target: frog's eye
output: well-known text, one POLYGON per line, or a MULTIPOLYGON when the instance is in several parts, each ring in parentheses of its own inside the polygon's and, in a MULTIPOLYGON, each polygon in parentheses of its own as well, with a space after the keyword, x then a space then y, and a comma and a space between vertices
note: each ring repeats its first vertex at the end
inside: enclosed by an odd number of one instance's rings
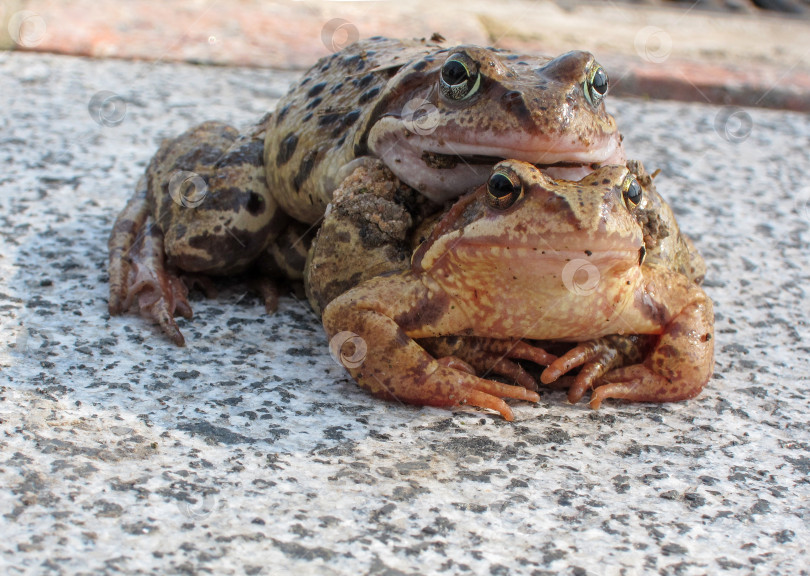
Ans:
POLYGON ((522 196, 523 186, 519 177, 510 168, 501 168, 492 173, 487 182, 487 194, 486 199, 488 204, 493 208, 501 210, 505 210, 511 206, 522 196))
POLYGON ((454 100, 464 100, 476 93, 480 85, 481 78, 478 69, 478 64, 468 56, 462 53, 456 53, 448 58, 442 66, 440 78, 440 88, 443 95, 448 98, 454 100))
POLYGON ((609 82, 608 75, 602 66, 595 61, 588 71, 585 82, 583 84, 583 90, 586 98, 595 108, 599 105, 604 97, 607 95, 609 82))
POLYGON ((631 210, 637 206, 643 200, 643 192, 640 184, 634 175, 631 174, 627 176, 622 185, 622 192, 623 198, 628 209, 631 210))

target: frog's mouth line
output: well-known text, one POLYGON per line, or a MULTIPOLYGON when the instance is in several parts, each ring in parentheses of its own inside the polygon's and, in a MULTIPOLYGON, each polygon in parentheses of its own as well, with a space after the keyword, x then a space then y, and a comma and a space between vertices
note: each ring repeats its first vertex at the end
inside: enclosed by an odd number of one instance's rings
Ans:
MULTIPOLYGON (((507 159, 493 156, 479 155, 467 155, 445 154, 427 151, 423 151, 421 159, 430 169, 453 169, 462 163, 470 165, 483 165, 492 166, 507 159)), ((533 164, 540 170, 552 168, 579 168, 586 166, 593 170, 599 168, 599 163, 584 164, 584 163, 562 161, 550 164, 533 164)))

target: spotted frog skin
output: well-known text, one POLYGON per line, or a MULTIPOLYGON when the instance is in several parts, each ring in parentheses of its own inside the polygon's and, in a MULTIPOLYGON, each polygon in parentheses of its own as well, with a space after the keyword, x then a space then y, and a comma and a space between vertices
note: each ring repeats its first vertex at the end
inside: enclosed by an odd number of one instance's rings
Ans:
MULTIPOLYGON (((615 334, 654 336, 654 342, 638 362, 611 370, 598 379, 590 405, 596 409, 606 398, 662 402, 692 398, 700 392, 713 372, 713 305, 695 280, 658 262, 646 262, 645 231, 636 211, 643 200, 643 187, 626 166, 604 166, 577 182, 551 180, 538 169, 519 160, 497 163, 486 185, 459 200, 434 228, 426 242, 415 252, 410 270, 369 280, 331 301, 322 317, 333 348, 357 382, 377 396, 418 404, 449 407, 465 404, 496 410, 509 420, 514 416, 503 398, 537 401, 537 393, 523 386, 508 385, 476 376, 472 367, 455 357, 434 358, 417 340, 451 335, 480 337, 505 344, 507 358, 527 358, 527 339, 581 343, 615 334), (578 289, 568 267, 580 258, 592 266, 597 281, 586 290, 578 289)), ((546 370, 540 379, 552 381, 546 370)))
MULTIPOLYGON (((555 177, 585 174, 600 164, 625 162, 621 137, 603 102, 608 87, 606 74, 589 53, 576 51, 554 58, 533 57, 473 46, 446 48, 430 42, 366 39, 318 62, 268 116, 244 134, 219 122, 207 122, 163 143, 131 199, 117 219, 109 240, 110 313, 116 315, 134 307, 158 322, 173 341, 181 346, 185 341, 173 316, 192 317, 186 294, 189 281, 213 275, 233 275, 258 264, 262 270, 283 270, 288 277, 302 275, 308 233, 322 216, 335 188, 355 170, 371 161, 381 161, 408 186, 434 202, 453 198, 484 182, 492 165, 501 158, 517 158, 543 166, 555 177)), ((275 305, 272 289, 262 284, 269 310, 275 305)))

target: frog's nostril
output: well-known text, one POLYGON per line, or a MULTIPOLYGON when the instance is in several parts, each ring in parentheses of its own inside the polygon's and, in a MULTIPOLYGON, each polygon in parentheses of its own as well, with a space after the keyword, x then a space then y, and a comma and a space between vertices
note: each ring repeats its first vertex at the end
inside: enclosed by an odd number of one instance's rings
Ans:
POLYGON ((518 102, 522 100, 523 96, 522 92, 514 90, 507 92, 503 94, 502 98, 505 102, 510 103, 518 102))

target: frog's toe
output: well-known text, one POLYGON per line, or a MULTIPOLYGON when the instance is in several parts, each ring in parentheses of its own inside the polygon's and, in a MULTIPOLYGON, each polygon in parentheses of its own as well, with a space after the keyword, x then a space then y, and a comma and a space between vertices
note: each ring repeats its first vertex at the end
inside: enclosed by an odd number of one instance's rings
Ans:
POLYGON ((540 398, 538 394, 521 386, 514 386, 470 375, 469 384, 460 399, 460 403, 493 410, 499 412, 507 421, 512 421, 514 417, 512 410, 503 399, 508 398, 533 402, 538 402, 540 398))
POLYGON ((628 366, 611 371, 599 380, 591 398, 590 407, 597 410, 604 399, 611 398, 623 399, 634 402, 667 402, 685 400, 695 397, 703 389, 703 383, 697 380, 693 381, 676 378, 669 378, 656 372, 645 364, 628 366))
POLYGON ((511 409, 503 399, 508 398, 533 402, 539 401, 539 394, 520 386, 510 385, 478 377, 472 372, 473 367, 458 358, 446 357, 438 360, 440 367, 429 377, 422 389, 422 397, 416 402, 433 405, 469 405, 493 410, 500 413, 506 420, 513 420, 514 416, 511 409))
POLYGON ((524 388, 536 392, 538 389, 538 385, 535 379, 519 364, 510 360, 502 358, 496 358, 492 360, 491 368, 491 372, 512 380, 524 388))
POLYGON ((170 339, 174 343, 179 346, 184 346, 185 342, 184 338, 175 321, 172 313, 166 299, 162 298, 155 298, 151 304, 146 302, 152 296, 149 294, 143 294, 140 303, 141 314, 158 322, 164 332, 170 339))
POLYGON ((610 398, 622 399, 637 402, 656 402, 685 399, 685 397, 679 398, 672 394, 673 385, 670 381, 641 364, 637 364, 614 370, 602 377, 594 390, 590 402, 590 407, 597 410, 604 400, 610 398))
POLYGON ((279 297, 280 291, 277 282, 270 278, 265 276, 261 276, 251 279, 250 284, 251 289, 255 291, 260 297, 264 303, 265 311, 269 314, 273 314, 278 310, 279 302, 279 297))
POLYGON ((579 344, 551 364, 541 375, 541 381, 546 385, 560 381, 560 377, 577 368, 579 372, 568 387, 568 401, 576 404, 584 395, 586 391, 594 388, 600 378, 611 371, 621 366, 638 362, 643 358, 652 341, 650 337, 639 335, 611 335, 579 344))
POLYGON ((437 360, 446 366, 464 371, 474 375, 481 374, 485 376, 492 373, 512 380, 525 389, 537 391, 538 387, 536 381, 525 369, 515 362, 494 354, 478 351, 474 358, 468 357, 469 362, 455 356, 447 356, 437 360))
POLYGON ((541 381, 547 385, 555 382, 563 375, 576 368, 582 368, 568 390, 568 402, 577 403, 583 396, 586 390, 591 389, 595 381, 616 364, 618 354, 615 350, 605 346, 603 342, 597 340, 578 345, 550 364, 541 375, 541 381))

